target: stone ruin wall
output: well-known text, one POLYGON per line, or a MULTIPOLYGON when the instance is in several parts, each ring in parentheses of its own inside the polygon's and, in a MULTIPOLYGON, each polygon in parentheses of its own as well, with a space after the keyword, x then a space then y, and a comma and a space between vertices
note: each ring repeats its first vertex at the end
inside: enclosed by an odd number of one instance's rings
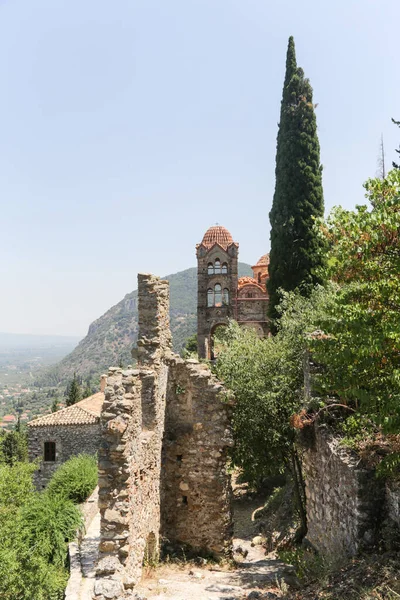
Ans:
POLYGON ((355 453, 341 446, 338 440, 323 426, 314 425, 315 444, 312 450, 306 452, 303 460, 306 486, 307 516, 308 525, 307 540, 321 553, 328 556, 352 556, 361 550, 373 545, 377 540, 382 514, 384 496, 382 483, 376 478, 374 469, 365 468, 355 453))
MULTIPOLYGON (((400 484, 390 480, 386 481, 376 477, 376 470, 366 464, 357 453, 341 445, 339 437, 325 424, 317 420, 307 438, 313 440, 303 455, 303 464, 306 488, 306 504, 308 528, 307 539, 316 550, 327 556, 351 556, 381 541, 385 544, 390 543, 390 536, 396 536, 400 530, 400 484)), ((307 356, 304 363, 305 386, 305 395, 308 400, 317 399, 315 380, 323 367, 312 362, 312 357, 307 356)))
POLYGON ((166 414, 162 461, 161 531, 163 536, 172 543, 181 542, 201 550, 205 549, 218 555, 229 553, 232 535, 232 524, 230 508, 231 496, 230 481, 226 474, 227 450, 233 444, 229 421, 229 407, 221 401, 224 391, 223 387, 212 375, 207 367, 193 360, 185 361, 175 355, 169 359, 169 374, 167 392, 166 414))
POLYGON ((155 558, 158 553, 160 536, 219 554, 230 551, 231 535, 230 482, 225 463, 226 449, 232 443, 229 422, 229 406, 221 402, 222 387, 201 364, 182 360, 171 352, 171 335, 169 327, 169 302, 168 283, 150 275, 139 275, 139 338, 137 351, 138 369, 111 368, 108 376, 102 415, 102 438, 99 454, 99 505, 101 513, 100 553, 94 597, 98 600, 120 598, 139 581, 144 560, 155 558))

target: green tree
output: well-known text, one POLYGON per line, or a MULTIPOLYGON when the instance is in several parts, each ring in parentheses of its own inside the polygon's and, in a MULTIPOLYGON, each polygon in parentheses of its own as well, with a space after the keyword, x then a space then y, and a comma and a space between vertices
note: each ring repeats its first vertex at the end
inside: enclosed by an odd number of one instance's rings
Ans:
POLYGON ((26 431, 21 431, 21 427, 20 430, 11 431, 3 433, 0 437, 0 462, 3 462, 8 465, 13 465, 19 462, 23 462, 28 460, 28 453, 26 431))
POLYGON ((37 465, 30 463, 16 463, 12 465, 0 464, 0 598, 16 600, 25 600, 29 598, 36 600, 63 600, 66 583, 68 579, 68 571, 66 567, 67 553, 67 543, 75 537, 77 529, 82 526, 82 517, 78 508, 69 500, 59 494, 51 495, 46 492, 39 493, 34 490, 32 475, 37 465))
POLYGON ((328 336, 324 339, 316 339, 313 343, 316 360, 325 366, 319 380, 322 394, 336 396, 390 431, 400 431, 400 213, 400 170, 391 170, 385 179, 371 179, 365 184, 366 195, 372 207, 358 206, 354 212, 338 208, 333 210, 322 233, 329 241, 327 276, 337 284, 337 291, 328 307, 325 318, 320 322, 320 327, 328 336))
POLYGON ((305 499, 301 465, 301 454, 296 444, 296 431, 291 425, 291 417, 302 409, 304 402, 304 358, 309 334, 313 331, 325 302, 326 291, 319 287, 308 299, 294 293, 285 293, 278 308, 280 313, 279 328, 276 336, 261 339, 251 330, 241 329, 237 323, 231 322, 218 339, 220 351, 215 368, 217 375, 233 393, 235 400, 233 415, 233 429, 235 445, 232 451, 233 463, 244 470, 244 476, 251 483, 257 483, 267 476, 273 476, 284 472, 292 478, 302 526, 299 533, 303 535, 306 530, 305 499))
POLYGON ((66 405, 70 406, 78 402, 81 398, 81 388, 80 383, 77 376, 75 372, 73 378, 67 388, 67 392, 66 405))
POLYGON ((184 358, 191 358, 189 357, 197 356, 198 348, 197 338, 197 334, 194 334, 188 338, 187 339, 181 352, 181 356, 184 358))
POLYGON ((316 231, 314 221, 316 217, 322 217, 324 208, 322 181, 322 167, 320 163, 320 152, 314 108, 312 88, 302 69, 297 66, 294 39, 290 36, 288 45, 285 76, 277 141, 276 166, 276 182, 272 208, 270 212, 271 234, 271 246, 269 272, 270 276, 267 285, 270 298, 269 315, 274 320, 278 316, 276 308, 279 303, 279 290, 291 291, 299 288, 305 296, 320 279, 317 270, 323 261, 322 242, 316 231))
POLYGON ((83 386, 81 395, 82 399, 90 397, 92 394, 93 396, 93 391, 89 380, 87 380, 84 387, 83 386))
MULTIPOLYGON (((400 164, 393 161, 392 166, 393 164, 393 168, 400 169, 400 164)), ((398 126, 399 128, 400 126, 400 121, 397 121, 392 118, 392 122, 398 126)), ((398 150, 397 148, 395 151, 400 155, 400 145, 398 150)))

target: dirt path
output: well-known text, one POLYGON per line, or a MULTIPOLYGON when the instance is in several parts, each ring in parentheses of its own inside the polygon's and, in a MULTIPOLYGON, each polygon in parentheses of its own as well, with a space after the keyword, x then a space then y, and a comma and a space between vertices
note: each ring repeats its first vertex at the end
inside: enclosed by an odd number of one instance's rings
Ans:
POLYGON ((258 533, 256 524, 250 520, 253 512, 261 504, 256 500, 249 500, 244 496, 235 501, 235 524, 234 543, 236 568, 222 567, 214 565, 196 566, 192 563, 163 565, 155 569, 146 569, 141 584, 135 589, 136 599, 167 600, 214 600, 271 599, 281 597, 281 589, 285 586, 285 582, 291 583, 295 582, 292 569, 271 555, 266 556, 261 545, 252 545, 252 540, 258 533))

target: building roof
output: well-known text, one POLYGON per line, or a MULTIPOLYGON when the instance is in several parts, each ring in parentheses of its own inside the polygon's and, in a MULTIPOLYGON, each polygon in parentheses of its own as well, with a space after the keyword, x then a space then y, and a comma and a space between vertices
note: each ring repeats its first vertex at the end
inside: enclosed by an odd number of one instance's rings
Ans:
POLYGON ((255 286, 260 289, 263 293, 265 293, 265 289, 257 282, 257 280, 249 276, 245 276, 238 279, 238 290, 241 290, 243 287, 251 285, 251 286, 255 286))
POLYGON ((216 225, 209 228, 204 235, 201 244, 210 249, 213 245, 218 244, 224 249, 226 250, 230 245, 234 243, 232 236, 228 230, 224 226, 216 225))
POLYGON ((99 392, 91 396, 80 401, 75 404, 52 413, 37 418, 26 424, 30 427, 53 426, 96 424, 99 420, 104 399, 104 392, 99 392))
POLYGON ((256 264, 255 267, 257 267, 268 266, 270 262, 270 258, 268 253, 264 255, 260 257, 260 258, 256 264))

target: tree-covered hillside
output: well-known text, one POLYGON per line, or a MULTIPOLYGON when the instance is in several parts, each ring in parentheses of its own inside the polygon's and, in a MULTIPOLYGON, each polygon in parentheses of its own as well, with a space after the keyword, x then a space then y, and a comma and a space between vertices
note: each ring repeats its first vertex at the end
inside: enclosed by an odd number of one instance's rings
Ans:
MULTIPOLYGON (((90 378, 96 378, 110 366, 122 364, 126 365, 132 363, 131 350, 137 339, 138 331, 137 290, 126 295, 123 299, 90 325, 87 335, 70 354, 53 367, 45 370, 37 377, 36 384, 42 386, 65 384, 73 377, 74 372, 85 379, 90 378)), ((170 283, 170 311, 174 350, 179 352, 187 338, 196 332, 197 322, 197 268, 191 268, 165 277, 170 283)), ((239 263, 239 276, 252 275, 251 267, 244 263, 239 263)))

